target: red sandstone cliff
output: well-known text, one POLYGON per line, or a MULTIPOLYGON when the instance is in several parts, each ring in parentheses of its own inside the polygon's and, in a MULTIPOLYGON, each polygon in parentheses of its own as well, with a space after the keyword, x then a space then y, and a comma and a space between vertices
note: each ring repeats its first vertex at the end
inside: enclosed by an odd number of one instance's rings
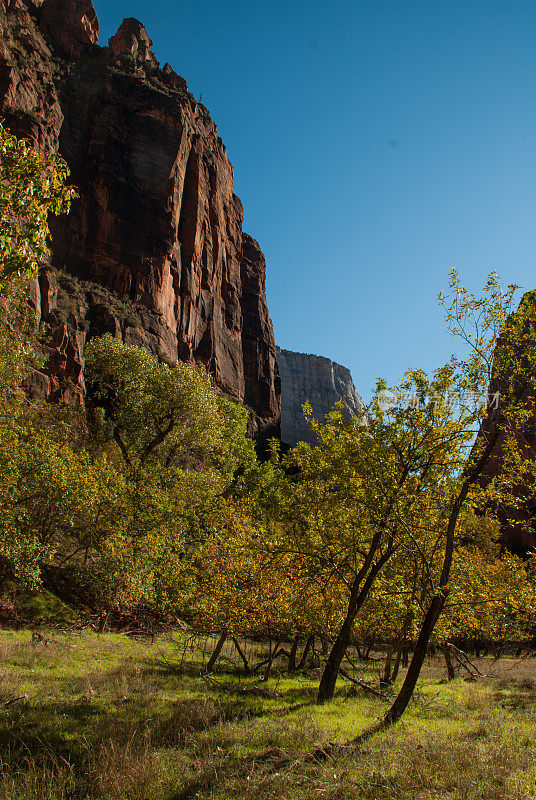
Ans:
POLYGON ((162 70, 151 49, 152 43, 143 25, 134 19, 126 19, 107 47, 98 47, 98 19, 90 0, 45 0, 35 6, 30 0, 0 1, 0 113, 14 132, 32 139, 40 148, 61 153, 68 163, 80 195, 68 218, 53 221, 52 270, 46 270, 33 290, 35 307, 52 329, 48 370, 37 381, 51 397, 82 387, 83 350, 86 339, 108 330, 128 343, 141 344, 168 360, 197 360, 207 365, 221 390, 253 408, 252 431, 276 435, 280 419, 280 388, 273 331, 265 296, 265 261, 256 242, 242 233, 243 208, 233 189, 233 170, 216 127, 207 110, 189 94, 186 83, 168 64, 162 70))
MULTIPOLYGON (((497 441, 480 482, 483 487, 488 486, 491 480, 504 475, 507 437, 514 435, 517 451, 529 466, 525 473, 521 464, 519 476, 514 476, 512 491, 515 502, 498 504, 495 509, 500 525, 502 543, 508 550, 523 556, 536 550, 536 488, 531 464, 536 458, 536 395, 534 383, 534 354, 526 352, 527 343, 517 348, 517 352, 513 354, 512 362, 518 362, 515 368, 510 365, 507 376, 493 375, 488 394, 497 402, 492 403, 489 414, 485 417, 478 435, 478 441, 488 441, 497 429, 497 419, 503 428, 499 434, 497 441), (522 410, 518 422, 511 425, 501 415, 503 398, 506 393, 511 396, 512 389, 516 393, 518 406, 522 410), (516 376, 514 384, 510 382, 512 376, 516 376)), ((536 306, 536 292, 530 291, 523 296, 518 311, 511 316, 513 321, 524 308, 533 319, 536 306)))

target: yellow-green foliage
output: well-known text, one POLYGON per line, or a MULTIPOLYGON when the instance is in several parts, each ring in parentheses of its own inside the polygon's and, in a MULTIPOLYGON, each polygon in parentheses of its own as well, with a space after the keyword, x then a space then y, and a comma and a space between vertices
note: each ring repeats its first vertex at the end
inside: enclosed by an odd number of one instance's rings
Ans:
POLYGON ((0 508, 0 554, 5 564, 30 584, 38 577, 38 561, 41 555, 38 535, 26 525, 26 510, 20 494, 24 491, 25 472, 29 462, 27 422, 24 415, 27 406, 19 386, 39 358, 35 346, 35 316, 33 322, 27 308, 24 288, 37 271, 39 260, 47 256, 48 215, 67 212, 74 193, 64 185, 69 171, 61 159, 39 153, 24 142, 10 136, 0 124, 0 508))
POLYGON ((64 161, 56 156, 44 154, 31 147, 28 143, 11 135, 0 124, 0 288, 5 280, 17 276, 25 279, 36 275, 41 260, 48 254, 47 241, 49 233, 48 220, 50 214, 57 215, 68 211, 75 192, 65 186, 69 171, 64 161))
POLYGON ((139 347, 125 345, 108 334, 91 342, 86 349, 86 365, 95 432, 102 437, 114 440, 126 462, 133 467, 159 464, 168 469, 183 465, 192 466, 209 462, 234 471, 240 464, 240 460, 251 461, 253 450, 246 446, 247 411, 217 396, 209 375, 203 367, 179 362, 172 366, 162 362, 154 355, 139 347))
POLYGON ((255 462, 253 443, 245 436, 249 412, 216 393, 205 368, 179 363, 171 367, 142 349, 123 345, 109 336, 91 343, 87 349, 87 373, 91 388, 90 432, 83 413, 28 402, 19 386, 39 359, 35 326, 27 305, 27 285, 47 253, 48 215, 66 212, 75 193, 64 185, 69 173, 62 160, 44 155, 6 133, 0 125, 0 391, 0 568, 32 587, 38 582, 44 565, 67 571, 73 584, 106 607, 145 600, 164 606, 183 604, 191 576, 187 558, 205 536, 203 517, 214 501, 232 483, 235 469, 255 462))
MULTIPOLYGON (((47 255, 48 214, 67 212, 73 191, 64 187, 68 172, 62 161, 38 153, 0 129, 0 289, 0 547, 1 567, 29 586, 35 586, 45 565, 64 572, 81 591, 107 609, 144 602, 186 613, 201 629, 289 636, 336 637, 349 610, 357 613, 350 626, 358 637, 400 643, 401 637, 415 638, 426 611, 439 598, 446 604, 434 638, 439 643, 459 633, 488 639, 526 638, 534 602, 533 583, 521 561, 498 552, 497 526, 481 513, 490 502, 511 497, 514 470, 522 464, 513 429, 529 414, 517 395, 529 376, 534 341, 533 308, 526 303, 519 318, 507 319, 515 287, 502 290, 492 274, 481 300, 464 290, 454 272, 450 281, 454 299, 446 314, 450 328, 473 346, 467 359, 454 359, 428 377, 422 370, 409 370, 393 393, 399 399, 387 409, 375 400, 363 421, 347 421, 338 407, 321 423, 312 419, 310 406, 305 409, 318 441, 316 448, 301 443, 283 459, 275 445, 269 463, 259 465, 247 433, 248 411, 216 392, 205 367, 181 363, 169 365, 141 348, 128 346, 109 335, 91 341, 86 349, 88 413, 28 403, 19 386, 39 357, 21 288, 35 274, 39 260, 47 255), (511 477, 482 487, 475 479, 465 492, 467 456, 484 409, 443 402, 444 396, 485 390, 493 372, 503 377, 506 406, 500 422, 511 477), (522 358, 505 344, 522 341, 527 355, 522 358), (412 393, 414 401, 404 406, 399 397, 412 393), (470 321, 481 326, 471 335, 470 321)), ((484 436, 474 449, 473 462, 487 442, 484 436)))
POLYGON ((201 630, 225 630, 234 634, 270 633, 281 638, 330 631, 338 617, 340 602, 329 595, 319 578, 308 573, 306 562, 290 553, 278 553, 270 539, 273 533, 253 520, 248 508, 221 501, 207 521, 207 538, 200 546, 194 559, 197 579, 195 595, 193 599, 194 621, 201 630))

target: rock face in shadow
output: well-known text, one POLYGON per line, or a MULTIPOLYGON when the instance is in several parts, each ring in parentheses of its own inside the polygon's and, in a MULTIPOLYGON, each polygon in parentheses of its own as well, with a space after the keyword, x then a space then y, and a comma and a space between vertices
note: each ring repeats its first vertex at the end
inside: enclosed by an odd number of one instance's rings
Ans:
POLYGON ((242 350, 244 359, 245 403, 256 411, 256 418, 253 422, 254 428, 251 432, 256 436, 265 439, 275 434, 272 422, 274 398, 281 398, 281 384, 273 339, 273 330, 266 299, 266 262, 258 242, 247 234, 243 234, 242 243, 241 277, 242 289, 241 310, 243 322, 242 333, 242 350))
POLYGON ((9 128, 48 152, 59 152, 67 162, 80 195, 69 216, 52 222, 52 259, 49 272, 57 272, 61 291, 69 297, 52 310, 45 291, 39 302, 43 320, 52 325, 52 353, 46 373, 54 386, 50 396, 57 396, 66 381, 73 381, 83 391, 83 349, 86 340, 107 330, 128 343, 141 344, 170 362, 178 359, 206 364, 220 390, 253 409, 251 431, 278 435, 280 402, 274 335, 266 303, 264 258, 257 244, 242 232, 243 210, 233 188, 233 170, 218 131, 206 108, 188 92, 187 84, 168 64, 161 70, 145 27, 135 19, 125 19, 107 47, 98 47, 98 20, 90 0, 46 0, 40 6, 24 0, 0 3, 0 111, 9 128), (66 276, 77 278, 77 292, 71 295, 66 276))
MULTIPOLYGON (((532 477, 520 474, 512 489, 515 500, 511 505, 503 504, 492 507, 500 523, 501 543, 509 551, 524 557, 530 552, 536 552, 536 489, 532 477)), ((521 373, 516 381, 517 401, 522 409, 528 411, 522 422, 516 425, 511 432, 515 435, 516 450, 527 463, 536 460, 536 391, 533 373, 533 360, 526 357, 521 350, 521 373)), ((500 419, 501 401, 506 388, 496 376, 492 380, 489 388, 490 408, 488 415, 484 417, 477 439, 479 443, 490 441, 496 430, 496 418, 500 419)), ((490 458, 484 470, 480 483, 483 487, 487 487, 493 478, 504 475, 507 440, 506 434, 501 430, 490 458)), ((531 318, 536 308, 536 291, 530 291, 523 296, 520 306, 531 306, 531 318)))
POLYGON ((302 407, 307 402, 312 406, 314 418, 322 420, 337 402, 342 402, 346 409, 346 414, 360 418, 366 408, 355 387, 350 371, 346 368, 324 357, 303 354, 277 348, 277 358, 281 380, 282 394, 282 409, 281 438, 284 443, 293 446, 301 440, 314 445, 316 440, 305 420, 302 407))
POLYGON ((42 5, 39 24, 46 38, 50 41, 66 55, 72 57, 80 57, 88 45, 99 43, 99 22, 91 0, 44 0, 42 5))

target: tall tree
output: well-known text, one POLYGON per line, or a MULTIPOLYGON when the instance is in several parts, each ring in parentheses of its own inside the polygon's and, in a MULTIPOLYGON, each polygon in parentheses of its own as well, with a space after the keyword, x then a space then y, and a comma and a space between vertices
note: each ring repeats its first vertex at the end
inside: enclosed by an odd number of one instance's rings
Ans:
POLYGON ((0 520, 0 556, 5 566, 29 582, 36 581, 41 550, 38 536, 27 528, 20 490, 23 483, 23 471, 27 464, 27 455, 24 437, 27 431, 25 419, 26 403, 20 384, 40 358, 35 345, 36 323, 35 316, 28 306, 28 281, 36 276, 40 263, 48 256, 49 214, 67 213, 75 191, 65 186, 68 175, 68 168, 61 159, 37 152, 27 143, 9 134, 0 123, 0 505, 3 510, 0 520))
MULTIPOLYGON (((440 406, 447 409, 448 419, 438 430, 438 443, 447 455, 448 444, 454 438, 464 442, 469 449, 468 458, 460 459, 463 450, 451 460, 448 478, 439 506, 438 534, 441 550, 441 562, 438 577, 430 583, 430 593, 410 664, 398 695, 384 718, 383 726, 387 727, 397 722, 405 711, 414 691, 431 638, 451 593, 451 574, 456 552, 464 538, 460 536, 464 515, 473 508, 483 508, 492 501, 496 503, 505 492, 508 497, 516 477, 515 468, 519 463, 518 429, 533 411, 533 385, 536 372, 536 312, 533 303, 524 298, 516 314, 511 314, 517 286, 502 288, 495 273, 491 274, 480 298, 462 286, 457 271, 451 272, 451 292, 446 317, 451 333, 462 340, 466 348, 465 356, 451 360, 452 389, 440 406), (510 474, 505 461, 503 475, 483 488, 482 477, 489 470, 497 445, 501 440, 510 457, 510 474), (488 398, 489 386, 496 388, 495 397, 488 398)), ((525 472, 534 472, 534 464, 525 461, 525 472)), ((399 413, 396 404, 393 413, 399 413)))

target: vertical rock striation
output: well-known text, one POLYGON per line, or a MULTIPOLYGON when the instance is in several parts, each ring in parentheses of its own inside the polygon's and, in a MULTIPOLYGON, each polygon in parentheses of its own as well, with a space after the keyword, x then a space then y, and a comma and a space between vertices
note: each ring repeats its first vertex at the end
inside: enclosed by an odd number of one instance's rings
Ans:
POLYGON ((242 350, 244 358, 245 401, 248 406, 256 410, 255 428, 252 433, 263 438, 275 435, 274 427, 270 420, 273 418, 273 397, 281 398, 281 385, 272 326, 266 299, 266 262, 258 242, 248 235, 243 233, 241 269, 242 297, 241 308, 243 322, 242 333, 242 350))
POLYGON ((98 47, 98 19, 90 0, 45 0, 39 7, 27 0, 0 3, 0 111, 10 128, 45 150, 60 153, 68 163, 80 195, 68 217, 53 221, 52 267, 57 272, 58 298, 42 317, 53 326, 48 371, 56 395, 65 374, 82 388, 83 348, 86 340, 107 330, 128 343, 141 344, 171 362, 178 359, 204 362, 222 391, 253 409, 252 431, 277 435, 280 416, 280 397, 273 330, 266 303, 264 258, 256 242, 242 232, 243 210, 233 188, 233 170, 218 131, 206 108, 190 94, 186 83, 168 64, 161 70, 145 27, 135 19, 126 19, 106 47, 98 47), (73 361, 64 372, 54 371, 60 346, 73 361))
POLYGON ((277 348, 277 359, 281 378, 282 396, 282 410, 281 433, 283 442, 292 446, 301 440, 314 445, 315 439, 304 417, 302 407, 307 402, 312 406, 314 418, 322 420, 338 401, 343 403, 349 416, 361 417, 365 410, 365 406, 354 385, 350 371, 346 368, 324 357, 297 353, 277 348))

